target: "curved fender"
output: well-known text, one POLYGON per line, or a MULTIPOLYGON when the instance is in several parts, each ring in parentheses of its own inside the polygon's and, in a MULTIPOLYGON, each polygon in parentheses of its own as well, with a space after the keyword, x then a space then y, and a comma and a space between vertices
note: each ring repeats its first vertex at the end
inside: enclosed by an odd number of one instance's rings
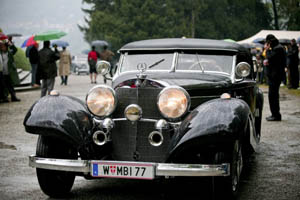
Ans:
POLYGON ((230 142, 241 137, 246 131, 248 118, 250 113, 250 109, 247 103, 242 100, 232 98, 234 99, 215 99, 204 103, 199 106, 192 111, 184 120, 181 124, 176 134, 173 138, 170 151, 169 158, 170 159, 177 154, 176 152, 184 151, 184 149, 188 149, 189 145, 195 145, 206 146, 212 144, 223 144, 227 142, 230 142))
POLYGON ((66 141, 78 147, 84 144, 88 137, 91 133, 93 126, 93 122, 92 117, 87 110, 83 102, 76 98, 68 96, 62 96, 47 96, 40 99, 32 106, 26 115, 23 123, 26 131, 30 133, 57 137, 66 141))

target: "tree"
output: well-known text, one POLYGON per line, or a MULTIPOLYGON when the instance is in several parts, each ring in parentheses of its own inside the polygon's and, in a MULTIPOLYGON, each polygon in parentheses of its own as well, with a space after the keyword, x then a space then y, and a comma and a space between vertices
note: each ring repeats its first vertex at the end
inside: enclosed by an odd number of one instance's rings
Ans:
POLYGON ((86 3, 89 3, 93 5, 90 10, 83 10, 89 15, 89 19, 86 18, 87 26, 79 28, 85 33, 85 39, 89 42, 96 39, 105 40, 111 44, 112 50, 116 50, 126 43, 138 40, 169 37, 169 38, 180 37, 189 37, 218 39, 231 38, 235 40, 243 39, 252 35, 262 29, 270 28, 271 20, 272 20, 267 6, 259 0, 246 0, 242 1, 236 0, 218 0, 212 1, 196 0, 123 0, 82 0, 86 3))
POLYGON ((300 1, 298 0, 279 0, 279 5, 278 7, 279 13, 281 16, 281 25, 282 29, 293 30, 300 30, 300 1))

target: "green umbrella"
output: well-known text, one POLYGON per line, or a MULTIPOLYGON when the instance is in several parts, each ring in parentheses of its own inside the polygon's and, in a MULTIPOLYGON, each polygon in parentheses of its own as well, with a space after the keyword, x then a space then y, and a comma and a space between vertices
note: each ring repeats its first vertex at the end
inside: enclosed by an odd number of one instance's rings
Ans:
POLYGON ((54 30, 53 31, 49 31, 40 33, 35 35, 34 40, 36 41, 40 40, 41 41, 45 41, 49 40, 58 39, 66 35, 66 33, 62 31, 58 31, 54 30))
POLYGON ((224 41, 231 42, 235 42, 237 41, 227 38, 229 39, 224 39, 224 41))

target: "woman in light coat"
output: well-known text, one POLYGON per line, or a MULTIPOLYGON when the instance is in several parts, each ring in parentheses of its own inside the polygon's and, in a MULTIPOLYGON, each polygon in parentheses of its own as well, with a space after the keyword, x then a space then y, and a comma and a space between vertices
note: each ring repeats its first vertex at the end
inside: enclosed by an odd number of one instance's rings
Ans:
POLYGON ((63 47, 63 49, 60 53, 59 68, 59 74, 61 77, 61 85, 65 84, 66 85, 67 85, 68 75, 70 74, 71 58, 71 54, 66 49, 66 47, 63 47))

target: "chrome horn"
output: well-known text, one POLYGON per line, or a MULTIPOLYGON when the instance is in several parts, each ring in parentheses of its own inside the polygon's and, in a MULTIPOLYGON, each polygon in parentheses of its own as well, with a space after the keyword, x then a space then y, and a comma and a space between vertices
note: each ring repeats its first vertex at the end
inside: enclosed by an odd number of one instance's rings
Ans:
POLYGON ((93 135, 93 140, 95 144, 101 146, 105 144, 109 141, 110 141, 110 139, 109 134, 102 131, 96 131, 93 135))
POLYGON ((161 145, 162 144, 164 139, 162 133, 158 131, 154 131, 149 134, 148 139, 149 143, 153 146, 157 146, 156 147, 161 145))

